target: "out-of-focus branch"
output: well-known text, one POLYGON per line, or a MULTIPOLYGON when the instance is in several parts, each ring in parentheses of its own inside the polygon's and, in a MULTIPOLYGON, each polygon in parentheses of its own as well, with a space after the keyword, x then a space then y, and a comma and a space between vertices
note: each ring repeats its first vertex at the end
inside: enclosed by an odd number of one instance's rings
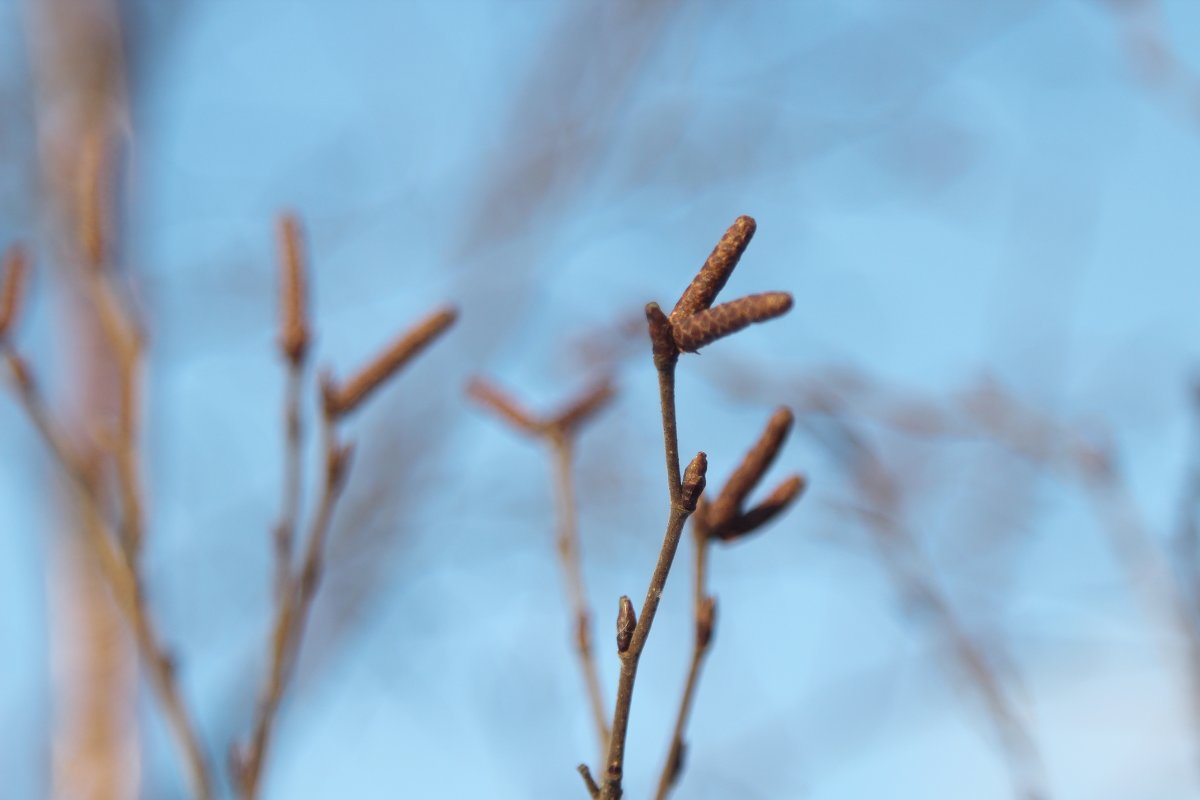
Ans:
MULTIPOLYGON (((396 374, 447 329, 458 318, 455 308, 443 308, 426 317, 401 335, 343 383, 326 374, 320 384, 324 470, 320 493, 306 536, 304 554, 297 572, 289 575, 272 624, 268 650, 268 666, 260 691, 260 698, 249 742, 231 749, 231 765, 237 791, 245 799, 252 800, 260 795, 265 764, 282 701, 292 676, 325 565, 325 555, 334 512, 348 477, 352 448, 338 441, 336 426, 357 409, 366 398, 396 374)), ((299 276, 286 277, 297 257, 287 249, 297 244, 285 229, 284 348, 289 357, 289 329, 295 331, 299 276)))
POLYGON ((572 465, 575 439, 582 426, 611 401, 614 391, 608 380, 600 382, 570 402, 562 410, 544 417, 537 417, 489 381, 477 377, 468 384, 468 394, 519 432, 547 443, 552 454, 558 522, 556 549, 563 576, 564 591, 574 619, 574 638, 602 759, 607 752, 609 735, 606 707, 592 643, 591 614, 584 577, 572 465))
POLYGON ((213 783, 196 725, 183 699, 176 677, 175 665, 162 642, 145 605, 136 568, 131 560, 131 552, 116 543, 128 541, 128 535, 112 528, 107 521, 102 498, 98 495, 97 484, 89 478, 88 470, 73 451, 66 437, 53 419, 37 388, 29 366, 5 338, 0 343, 18 399, 30 421, 54 456, 94 523, 81 526, 88 544, 120 610, 131 628, 143 663, 181 753, 196 797, 209 798, 213 796, 213 783))

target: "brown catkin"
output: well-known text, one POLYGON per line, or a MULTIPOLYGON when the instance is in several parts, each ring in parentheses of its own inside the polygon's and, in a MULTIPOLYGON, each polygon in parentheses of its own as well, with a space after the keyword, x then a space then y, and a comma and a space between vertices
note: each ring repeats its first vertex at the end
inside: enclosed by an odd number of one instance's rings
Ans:
POLYGON ((775 458, 793 423, 793 414, 787 407, 780 407, 772 415, 759 439, 744 457, 740 465, 735 469, 717 498, 708 510, 707 521, 713 529, 722 527, 737 515, 750 491, 756 486, 775 458))
POLYGON ((28 266, 28 260, 23 247, 13 245, 4 257, 4 271, 3 286, 0 290, 0 338, 4 337, 12 327, 20 310, 28 266))
POLYGON ((302 364, 307 354, 310 338, 307 309, 307 262, 301 226, 295 215, 283 214, 278 223, 280 274, 281 328, 280 345, 286 358, 294 365, 302 364))
POLYGON ((469 381, 466 391, 467 395, 480 404, 490 409, 517 429, 526 433, 535 434, 541 431, 542 425, 513 398, 485 378, 476 377, 469 381))
POLYGON ((792 306, 792 296, 785 292, 767 292, 748 296, 672 321, 674 340, 679 349, 686 352, 694 352, 715 341, 745 328, 752 324, 765 321, 786 313, 792 306))
POLYGON ((673 322, 709 308, 735 268, 756 230, 756 223, 753 218, 744 215, 737 218, 721 238, 698 273, 681 296, 670 315, 673 322))
POLYGON ((431 314, 398 338, 381 353, 341 385, 327 381, 325 388, 325 412, 329 417, 334 418, 348 414, 358 407, 364 399, 449 327, 457 317, 457 312, 454 308, 446 307, 431 314))
POLYGON ((793 475, 774 489, 764 501, 746 513, 737 516, 715 529, 712 535, 723 541, 730 541, 741 537, 761 527, 783 511, 803 493, 807 486, 807 480, 802 475, 793 475))

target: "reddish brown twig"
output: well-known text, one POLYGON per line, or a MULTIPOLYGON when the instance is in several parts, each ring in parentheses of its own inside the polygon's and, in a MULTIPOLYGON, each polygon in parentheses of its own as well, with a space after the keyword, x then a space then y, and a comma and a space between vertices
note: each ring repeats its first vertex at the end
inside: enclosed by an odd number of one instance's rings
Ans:
POLYGON ((626 650, 620 653, 621 668, 601 797, 605 800, 618 800, 623 794, 622 786, 627 728, 638 666, 686 523, 702 490, 707 463, 703 453, 694 458, 682 476, 680 472, 675 396, 675 369, 681 350, 693 350, 756 321, 784 313, 791 304, 790 296, 783 293, 747 298, 728 304, 729 309, 709 308, 742 254, 755 228, 750 217, 740 217, 730 228, 681 297, 669 318, 656 303, 647 304, 646 313, 653 358, 657 373, 670 506, 666 530, 641 611, 626 650))

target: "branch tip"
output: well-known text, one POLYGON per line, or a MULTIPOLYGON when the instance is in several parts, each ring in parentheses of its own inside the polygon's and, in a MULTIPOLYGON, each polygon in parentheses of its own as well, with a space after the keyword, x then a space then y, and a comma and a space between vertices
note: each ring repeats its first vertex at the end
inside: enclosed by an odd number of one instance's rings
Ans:
POLYGON ((310 339, 307 308, 307 261, 303 230, 297 217, 291 213, 283 213, 278 222, 281 324, 280 346, 286 358, 295 365, 301 364, 307 355, 310 339))
POLYGON ((645 311, 648 324, 655 367, 661 372, 674 366, 679 356, 679 350, 674 337, 671 323, 658 304, 653 302, 646 305, 645 311))
POLYGON ((582 763, 578 765, 577 770, 581 776, 585 784, 590 797, 597 798, 600 796, 600 788, 591 774, 590 770, 586 764, 582 763))

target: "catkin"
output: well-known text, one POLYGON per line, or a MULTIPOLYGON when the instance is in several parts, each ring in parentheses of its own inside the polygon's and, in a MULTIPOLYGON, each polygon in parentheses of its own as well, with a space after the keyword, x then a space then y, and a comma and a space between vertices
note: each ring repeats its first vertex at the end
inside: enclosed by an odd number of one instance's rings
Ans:
POLYGON ((741 330, 753 324, 777 317, 787 312, 792 306, 792 296, 785 292, 768 292, 746 296, 685 317, 671 320, 674 340, 679 349, 686 352, 694 352, 719 339, 741 330))
POLYGON ((434 312, 402 335, 357 373, 340 385, 327 383, 325 389, 325 412, 329 417, 334 418, 351 413, 364 399, 436 338, 454 322, 457 316, 456 309, 447 307, 434 312))
POLYGON ((735 268, 756 230, 756 224, 753 218, 744 215, 737 218, 721 238, 698 273, 681 296, 670 316, 673 321, 687 317, 709 308, 735 268))
POLYGON ((717 498, 708 510, 708 521, 714 529, 722 527, 738 514, 746 498, 761 479, 775 458, 793 424, 793 413, 785 407, 780 407, 772 415, 759 439, 744 457, 740 465, 735 469, 717 498))

